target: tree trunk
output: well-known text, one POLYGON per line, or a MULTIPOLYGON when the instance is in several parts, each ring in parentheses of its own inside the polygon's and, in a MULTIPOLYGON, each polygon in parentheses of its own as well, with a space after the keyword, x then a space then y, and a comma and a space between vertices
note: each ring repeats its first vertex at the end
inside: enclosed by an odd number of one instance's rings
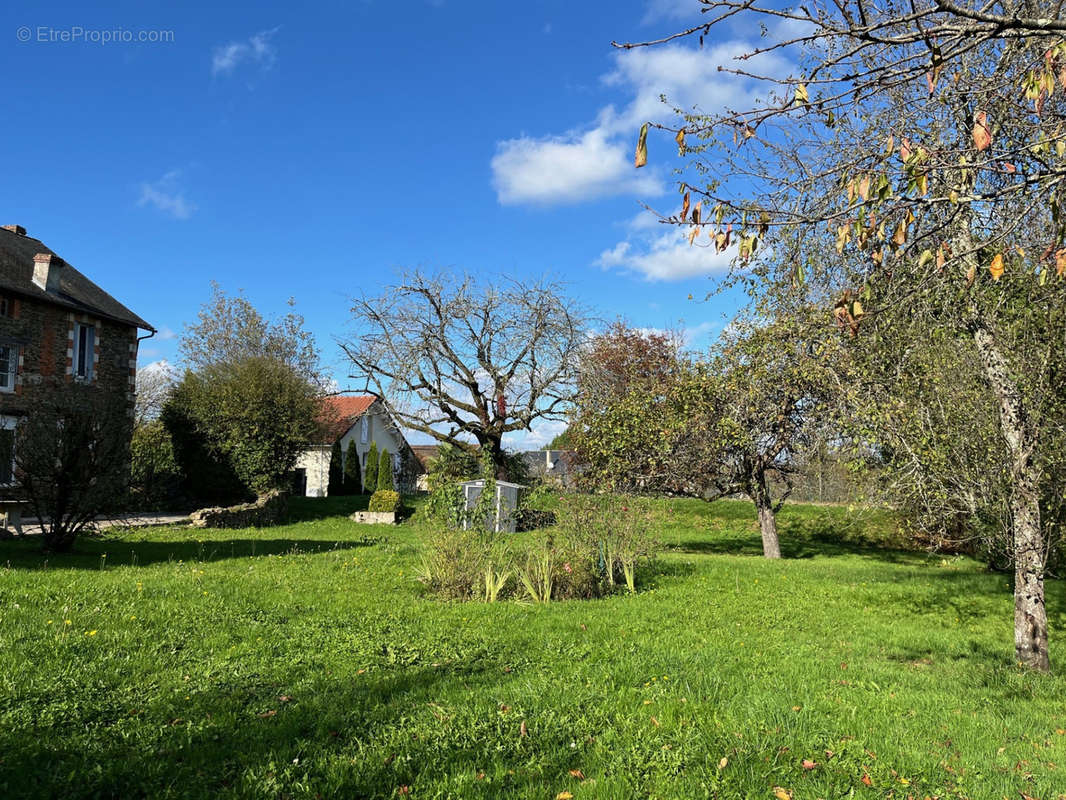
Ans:
POLYGON ((752 480, 752 499, 756 507, 763 546, 764 556, 770 559, 780 559, 781 555, 775 517, 768 484, 765 472, 760 472, 752 480))
POLYGON ((510 481, 510 476, 506 461, 505 453, 500 437, 490 437, 486 436, 479 441, 480 445, 488 454, 495 469, 495 476, 497 480, 510 481))
POLYGON ((1044 539, 1042 530, 1039 497, 1040 470, 1034 461, 1036 442, 1028 421, 1021 392, 1011 376, 1005 359, 991 330, 980 323, 974 330, 974 339, 983 364, 985 375, 998 401, 1001 428, 1011 461, 1011 522, 1014 547, 1015 574, 1014 593, 1015 606, 1014 627, 1016 659, 1020 664, 1041 671, 1049 671, 1048 634, 1044 589, 1044 539))

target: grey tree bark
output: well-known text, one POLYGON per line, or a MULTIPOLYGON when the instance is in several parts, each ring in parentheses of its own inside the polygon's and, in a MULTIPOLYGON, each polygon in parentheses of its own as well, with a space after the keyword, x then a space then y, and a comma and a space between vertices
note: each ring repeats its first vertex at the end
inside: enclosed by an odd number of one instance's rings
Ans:
POLYGON ((1033 458, 1036 446, 1020 390, 1010 374, 1007 362, 999 348, 994 334, 986 325, 977 324, 974 330, 974 340, 983 363, 985 375, 998 401, 1000 424, 1011 461, 1012 494, 1011 499, 1011 522, 1014 545, 1015 576, 1014 587, 1014 632, 1016 660, 1024 666, 1042 671, 1050 671, 1047 618, 1044 589, 1045 545, 1041 521, 1039 494, 1040 471, 1033 458))
POLYGON ((760 472, 753 479, 752 498, 756 507, 763 547, 764 557, 772 559, 781 559, 780 547, 773 504, 771 500, 769 487, 765 472, 760 472))

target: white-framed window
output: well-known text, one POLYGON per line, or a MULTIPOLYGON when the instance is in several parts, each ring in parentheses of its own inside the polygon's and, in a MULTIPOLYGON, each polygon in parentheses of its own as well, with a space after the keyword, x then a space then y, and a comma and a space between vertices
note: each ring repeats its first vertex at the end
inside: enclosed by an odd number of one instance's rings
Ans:
POLYGON ((362 444, 367 444, 369 437, 369 416, 365 413, 361 419, 360 437, 362 444))
POLYGON ((75 323, 72 372, 75 377, 82 380, 91 381, 93 377, 93 363, 95 351, 95 325, 80 323, 75 323))
POLYGON ((18 362, 18 348, 16 345, 7 343, 0 343, 0 392, 5 393, 9 393, 14 392, 16 381, 18 362))
POLYGON ((15 428, 17 423, 16 416, 0 416, 0 486, 9 486, 14 485, 15 428))

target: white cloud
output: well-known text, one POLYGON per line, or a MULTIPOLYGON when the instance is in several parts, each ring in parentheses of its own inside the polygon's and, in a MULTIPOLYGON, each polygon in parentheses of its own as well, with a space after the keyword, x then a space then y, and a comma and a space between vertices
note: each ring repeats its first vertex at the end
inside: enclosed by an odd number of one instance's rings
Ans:
MULTIPOLYGON (((606 196, 634 194, 646 197, 662 194, 666 184, 662 174, 653 165, 637 171, 631 162, 638 129, 645 121, 673 122, 675 108, 713 113, 725 108, 750 103, 757 87, 753 81, 718 72, 719 65, 727 64, 752 48, 751 42, 731 41, 701 49, 678 43, 654 48, 639 48, 615 53, 613 69, 601 78, 603 86, 618 89, 630 98, 623 106, 607 105, 601 108, 593 122, 563 135, 525 136, 499 142, 491 164, 498 201, 504 205, 527 204, 536 205, 569 204, 606 196)), ((780 73, 788 64, 773 54, 745 64, 745 68, 780 73)), ((673 144, 667 134, 652 133, 650 148, 662 155, 659 169, 668 165, 667 157, 673 144)))
POLYGON ((155 181, 141 183, 138 206, 150 206, 175 219, 183 220, 189 218, 197 207, 187 200, 183 191, 180 186, 180 170, 171 170, 155 181))
POLYGON ((516 451, 539 450, 549 443, 558 435, 564 432, 568 426, 567 421, 555 420, 539 420, 533 424, 532 429, 514 432, 504 435, 504 445, 506 449, 516 451))
POLYGON ((175 339, 177 335, 170 327, 165 326, 157 332, 157 337, 161 340, 170 340, 175 339))
POLYGON ((726 271, 736 254, 734 248, 717 254, 708 237, 702 237, 700 242, 689 245, 687 238, 688 229, 670 226, 663 232, 648 236, 642 222, 631 226, 630 237, 603 251, 595 263, 606 269, 619 269, 638 273, 650 280, 670 281, 726 271))
POLYGON ((491 164, 494 176, 493 181, 500 204, 508 205, 522 204, 541 205, 578 202, 606 195, 634 194, 646 196, 662 194, 663 183, 652 174, 635 170, 630 160, 630 154, 620 142, 609 140, 606 130, 597 128, 584 133, 538 139, 526 137, 499 142, 491 164))
POLYGON ((232 74, 241 64, 250 64, 265 70, 273 66, 277 57, 277 49, 271 40, 280 28, 276 27, 272 29, 261 31, 242 41, 236 41, 215 47, 212 56, 212 76, 232 74))

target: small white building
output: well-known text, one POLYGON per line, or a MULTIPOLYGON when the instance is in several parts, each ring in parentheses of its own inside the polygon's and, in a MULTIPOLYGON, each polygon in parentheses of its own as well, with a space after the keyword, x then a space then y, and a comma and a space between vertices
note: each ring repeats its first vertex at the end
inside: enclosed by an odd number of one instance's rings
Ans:
POLYGON ((387 450, 391 455, 394 485, 401 491, 411 491, 422 468, 402 432, 383 401, 374 394, 326 397, 324 413, 323 441, 309 446, 298 458, 294 480, 295 489, 310 497, 324 497, 328 495, 329 469, 333 443, 339 441, 343 460, 348 458, 349 444, 354 441, 362 475, 366 474, 367 458, 371 446, 376 444, 377 452, 387 450))
MULTIPOLYGON (((496 481, 496 496, 494 529, 497 533, 502 532, 515 533, 515 517, 518 506, 520 491, 526 487, 521 485, 502 481, 496 481)), ((461 483, 467 517, 474 508, 485 487, 485 479, 478 479, 461 483)), ((470 527, 468 518, 464 523, 464 528, 470 527)))

